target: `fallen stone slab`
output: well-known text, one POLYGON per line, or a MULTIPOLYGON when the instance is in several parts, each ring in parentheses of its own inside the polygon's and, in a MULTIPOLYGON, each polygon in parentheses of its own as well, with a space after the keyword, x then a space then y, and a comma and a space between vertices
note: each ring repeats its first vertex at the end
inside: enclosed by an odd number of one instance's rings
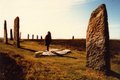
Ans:
POLYGON ((60 55, 64 55, 68 53, 71 53, 71 50, 67 49, 61 49, 63 50, 59 49, 50 49, 50 51, 39 51, 35 52, 35 57, 45 56, 49 56, 60 55))

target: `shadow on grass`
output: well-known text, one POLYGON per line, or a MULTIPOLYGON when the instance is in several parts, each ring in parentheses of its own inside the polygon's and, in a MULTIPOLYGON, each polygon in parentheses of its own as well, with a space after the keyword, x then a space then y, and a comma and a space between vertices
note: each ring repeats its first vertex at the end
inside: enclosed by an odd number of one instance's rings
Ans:
POLYGON ((29 48, 19 47, 22 49, 27 50, 32 52, 36 52, 36 50, 28 49, 29 48))
POLYGON ((116 72, 111 70, 112 71, 110 71, 108 76, 116 77, 116 78, 120 79, 120 74, 116 72))
POLYGON ((46 55, 42 55, 38 57, 35 58, 46 57, 54 57, 58 56, 57 57, 67 58, 78 59, 75 57, 68 56, 62 55, 50 55, 52 56, 46 55))
MULTIPOLYGON (((36 50, 34 50, 22 47, 21 45, 20 48, 21 49, 27 50, 32 52, 36 52, 36 50)), ((13 47, 13 44, 8 43, 8 45, 12 45, 13 47)))
POLYGON ((63 57, 67 58, 78 59, 76 57, 66 56, 62 55, 64 56, 60 56, 63 57))
MULTIPOLYGON (((64 54, 64 55, 59 54, 55 52, 53 53, 57 55, 56 56, 68 58, 76 59, 78 58, 74 57, 68 56, 64 54)), ((22 46, 20 46, 20 50, 21 49, 33 52, 38 52, 36 50, 32 50, 32 49, 25 48, 22 46)), ((45 55, 41 55, 41 57, 45 57, 45 55)), ((10 45, 14 45, 12 44, 7 44, 10 45)))
POLYGON ((55 51, 54 54, 56 54, 58 56, 67 58, 78 59, 75 57, 68 56, 64 54, 64 55, 56 53, 55 51))
POLYGON ((0 51, 0 80, 24 80, 24 75, 23 71, 22 66, 18 65, 16 61, 9 56, 9 55, 5 53, 1 53, 0 51))

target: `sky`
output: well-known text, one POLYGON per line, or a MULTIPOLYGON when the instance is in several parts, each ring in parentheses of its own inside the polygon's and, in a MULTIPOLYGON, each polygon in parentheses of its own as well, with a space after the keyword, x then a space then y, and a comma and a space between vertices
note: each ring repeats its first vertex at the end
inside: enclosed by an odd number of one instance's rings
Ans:
POLYGON ((22 37, 23 38, 27 38, 27 34, 30 34, 30 38, 31 38, 33 33, 36 38, 36 35, 43 36, 43 39, 49 30, 50 31, 52 35, 52 38, 57 39, 71 39, 73 35, 76 38, 80 39, 81 38, 86 38, 86 32, 88 25, 89 19, 92 12, 94 10, 101 4, 106 4, 108 15, 109 31, 110 35, 110 39, 120 39, 120 4, 120 0, 0 0, 0 37, 3 37, 4 20, 8 21, 7 22, 8 37, 9 37, 10 29, 11 27, 13 30, 15 16, 16 17, 19 16, 20 20, 20 30, 22 37))

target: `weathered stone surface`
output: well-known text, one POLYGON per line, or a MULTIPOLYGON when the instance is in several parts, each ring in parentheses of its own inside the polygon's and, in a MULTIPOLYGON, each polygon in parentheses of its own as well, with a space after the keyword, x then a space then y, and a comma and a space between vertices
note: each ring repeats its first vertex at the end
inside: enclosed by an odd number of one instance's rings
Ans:
POLYGON ((16 17, 14 21, 14 44, 18 49, 20 47, 20 43, 19 34, 19 17, 16 17))
POLYGON ((89 21, 88 29, 87 30, 86 43, 87 61, 86 66, 90 68, 102 71, 106 73, 110 70, 110 60, 109 45, 109 36, 108 25, 107 12, 105 4, 103 4, 99 6, 96 10, 92 12, 91 17, 89 21))
POLYGON ((10 40, 13 40, 13 36, 12 29, 10 29, 10 40))
POLYGON ((8 43, 7 30, 7 23, 5 19, 4 24, 4 43, 7 44, 8 43))

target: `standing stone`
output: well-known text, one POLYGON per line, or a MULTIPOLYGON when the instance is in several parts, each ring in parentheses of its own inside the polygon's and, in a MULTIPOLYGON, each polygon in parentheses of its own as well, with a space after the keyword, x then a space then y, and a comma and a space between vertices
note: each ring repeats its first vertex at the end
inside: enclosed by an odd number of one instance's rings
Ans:
POLYGON ((32 36, 32 39, 34 39, 34 33, 32 36))
POLYGON ((107 74, 110 70, 110 59, 109 44, 109 38, 108 23, 107 12, 105 4, 103 4, 99 6, 96 10, 92 12, 91 17, 89 21, 89 23, 87 31, 86 39, 86 43, 87 61, 86 65, 89 69, 90 68, 101 71, 107 74))
POLYGON ((13 40, 13 36, 12 29, 10 29, 10 40, 13 40))
POLYGON ((36 37, 38 40, 38 35, 36 37))
POLYGON ((14 21, 14 44, 18 49, 20 47, 20 43, 19 34, 19 17, 16 17, 14 21))
POLYGON ((72 40, 74 40, 74 36, 72 36, 72 40))
POLYGON ((4 43, 7 44, 8 44, 8 40, 7 33, 7 23, 5 19, 4 24, 4 43))
POLYGON ((29 38, 29 33, 27 36, 28 40, 29 38))
POLYGON ((43 39, 41 35, 41 41, 43 39))

